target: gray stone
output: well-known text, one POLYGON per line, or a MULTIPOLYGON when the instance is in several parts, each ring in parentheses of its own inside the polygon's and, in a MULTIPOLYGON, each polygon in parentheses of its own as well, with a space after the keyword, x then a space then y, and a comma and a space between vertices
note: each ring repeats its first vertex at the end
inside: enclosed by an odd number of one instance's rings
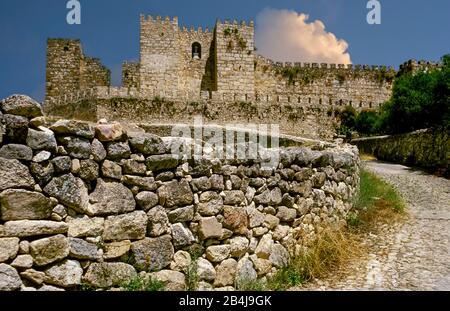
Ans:
POLYGON ((200 202, 197 207, 197 211, 200 215, 205 216, 213 216, 218 214, 222 211, 223 207, 223 200, 221 196, 217 193, 212 191, 208 191, 202 193, 199 198, 200 202))
POLYGON ((284 267, 285 265, 286 267, 289 262, 289 252, 280 244, 273 244, 272 247, 271 253, 269 259, 269 260, 275 267, 280 268, 284 267))
POLYGON ((214 281, 214 287, 233 286, 235 283, 235 279, 237 264, 236 260, 230 258, 225 260, 216 267, 216 277, 214 281))
POLYGON ((8 261, 16 257, 17 254, 19 250, 19 238, 13 237, 11 238, 0 238, 0 263, 8 261))
POLYGON ((68 240, 65 236, 61 235, 52 236, 52 237, 36 240, 30 243, 30 251, 36 265, 39 266, 44 266, 60 260, 66 258, 69 254, 69 244, 68 240))
POLYGON ((276 228, 279 224, 280 223, 280 219, 277 217, 266 213, 263 225, 269 229, 272 230, 276 228))
POLYGON ((103 177, 120 180, 122 177, 122 167, 113 161, 105 160, 102 165, 102 171, 103 177))
POLYGON ((244 193, 240 190, 233 190, 229 191, 225 191, 224 204, 227 205, 239 205, 244 204, 246 203, 246 199, 244 193))
POLYGON ((163 270, 158 272, 150 273, 149 275, 150 277, 163 283, 165 284, 164 289, 167 291, 185 291, 186 289, 186 283, 185 276, 183 273, 175 271, 167 270, 163 270))
POLYGON ((136 202, 139 208, 144 209, 142 210, 147 211, 154 207, 158 204, 159 200, 158 196, 157 194, 152 192, 144 191, 145 192, 141 192, 136 195, 136 202))
POLYGON ((51 130, 41 127, 40 126, 40 131, 29 129, 28 132, 26 142, 29 147, 35 150, 42 150, 55 151, 57 147, 56 140, 54 134, 51 130))
POLYGON ((91 145, 89 141, 89 140, 84 139, 76 137, 64 137, 62 142, 65 146, 67 150, 67 151, 72 158, 83 159, 89 159, 91 151, 91 145))
POLYGON ((149 156, 146 160, 147 169, 150 171, 155 172, 164 170, 168 170, 175 169, 178 165, 179 162, 177 157, 168 154, 165 154, 161 155, 157 155, 149 156))
POLYGON ((88 191, 85 185, 81 179, 75 177, 71 174, 67 174, 60 177, 54 178, 51 181, 44 189, 45 193, 56 198, 63 204, 73 209, 78 212, 82 213, 86 213, 88 211, 89 203, 88 191))
POLYGON ((73 135, 89 139, 94 138, 95 133, 94 128, 90 123, 73 120, 59 120, 49 128, 57 134, 73 135))
POLYGON ((272 237, 270 234, 265 234, 260 240, 257 247, 256 246, 255 254, 259 257, 257 258, 269 259, 270 256, 272 251, 272 247, 274 244, 272 237))
POLYGON ((192 204, 193 200, 193 194, 189 185, 188 181, 183 179, 179 182, 175 180, 176 181, 169 182, 164 184, 158 189, 158 193, 160 204, 167 207, 182 206, 188 205, 192 204))
POLYGON ((125 241, 115 242, 109 243, 104 245, 104 251, 103 258, 106 260, 110 260, 119 258, 127 254, 129 251, 131 247, 131 241, 127 240, 123 240, 125 241))
POLYGON ((0 291, 13 291, 17 290, 22 286, 22 282, 20 277, 17 271, 12 267, 8 265, 1 263, 0 264, 0 291))
POLYGON ((249 240, 245 237, 239 236, 233 238, 229 240, 230 246, 230 254, 232 257, 239 258, 246 254, 249 249, 249 240))
POLYGON ((72 217, 68 216, 66 220, 68 227, 68 237, 75 237, 79 238, 86 237, 94 237, 101 236, 103 232, 104 219, 98 217, 94 218, 90 218, 87 216, 72 217))
POLYGON ((180 223, 176 223, 176 224, 171 225, 171 229, 173 241, 173 244, 175 248, 179 248, 191 245, 195 242, 195 239, 191 231, 180 223))
POLYGON ((250 260, 248 256, 246 256, 238 261, 236 269, 236 279, 235 277, 237 289, 238 288, 256 280, 257 278, 257 273, 253 266, 253 264, 251 260, 250 260))
POLYGON ((130 135, 129 142, 134 153, 141 153, 145 155, 153 155, 164 154, 167 150, 164 143, 160 137, 149 133, 134 133, 130 135))
POLYGON ((212 262, 221 262, 229 257, 231 248, 230 245, 218 245, 216 246, 209 246, 206 250, 206 258, 212 262))
POLYGON ((170 265, 171 262, 174 255, 174 251, 170 235, 165 235, 160 237, 154 238, 147 238, 133 243, 131 249, 131 253, 133 254, 135 261, 135 266, 138 270, 143 271, 154 271, 160 270, 170 265))
POLYGON ((164 208, 159 206, 153 208, 147 213, 148 221, 147 231, 150 236, 156 237, 170 232, 170 225, 168 217, 166 212, 164 208))
POLYGON ((23 144, 26 143, 26 138, 27 138, 29 122, 27 118, 14 115, 7 114, 3 115, 4 129, 5 127, 4 133, 5 137, 4 138, 5 142, 11 142, 19 144, 23 144))
POLYGON ((251 255, 250 258, 253 263, 254 267, 257 272, 258 276, 262 276, 267 274, 271 271, 272 267, 272 265, 270 261, 266 259, 259 258, 255 255, 251 255))
POLYGON ((40 271, 37 271, 33 269, 29 269, 25 271, 20 273, 20 276, 25 279, 30 281, 38 285, 41 285, 44 281, 45 277, 45 273, 40 271))
POLYGON ((217 221, 216 217, 209 217, 205 218, 201 218, 199 222, 199 234, 201 239, 204 240, 214 238, 221 238, 222 234, 222 224, 217 221))
POLYGON ((0 105, 3 111, 8 114, 16 115, 25 117, 29 118, 33 118, 43 116, 42 108, 40 104, 31 98, 25 95, 13 95, 1 101, 0 105))
POLYGON ((81 284, 81 280, 83 271, 79 262, 72 260, 65 260, 45 270, 45 283, 51 284, 62 287, 67 288, 73 287, 81 284))
POLYGON ((41 220, 20 220, 18 221, 9 221, 4 224, 4 236, 11 237, 22 237, 39 236, 46 235, 63 234, 67 233, 68 229, 68 225, 66 223, 60 222, 41 220))
POLYGON ((129 212, 135 210, 136 204, 131 190, 119 183, 113 182, 105 183, 102 179, 98 179, 95 191, 89 195, 89 199, 90 205, 88 209, 88 213, 90 216, 105 215, 117 214, 129 212))
POLYGON ((80 162, 80 166, 79 177, 80 177, 84 180, 88 181, 92 181, 96 180, 99 176, 99 165, 93 160, 81 160, 80 162))
POLYGON ((125 240, 137 240, 142 239, 146 236, 147 226, 147 215, 142 211, 137 211, 127 214, 115 216, 108 216, 105 221, 104 227, 103 238, 105 241, 118 240, 116 241, 125 240))
POLYGON ((11 188, 21 188, 34 189, 35 182, 28 169, 25 165, 21 164, 18 160, 7 159, 0 157, 0 167, 2 168, 0 171, 0 191, 11 188))
POLYGON ((172 223, 183 222, 188 222, 193 220, 194 216, 194 206, 187 206, 182 208, 178 208, 167 213, 170 222, 172 223))
POLYGON ((313 174, 313 170, 310 168, 302 168, 297 172, 295 174, 295 180, 301 182, 301 181, 305 181, 309 179, 313 174))
POLYGON ((54 171, 53 165, 51 162, 47 163, 34 163, 34 162, 30 164, 30 170, 35 179, 39 183, 40 187, 45 185, 52 179, 54 171))
POLYGON ((40 193, 17 189, 9 189, 0 193, 1 213, 1 218, 3 221, 16 220, 35 220, 46 219, 50 217, 53 209, 57 203, 46 197, 40 193))
POLYGON ((153 177, 144 177, 136 176, 126 175, 122 177, 122 183, 129 186, 137 186, 140 190, 153 191, 157 190, 158 187, 153 177))
POLYGON ((199 280, 212 281, 216 278, 216 272, 213 265, 207 260, 203 258, 199 258, 196 263, 197 269, 197 275, 199 279, 199 280))
POLYGON ((265 219, 265 215, 257 210, 254 206, 254 204, 253 204, 250 206, 246 207, 247 214, 249 218, 249 227, 252 228, 258 227, 262 225, 263 224, 265 219))
POLYGON ((124 174, 135 175, 146 175, 146 165, 137 161, 129 159, 130 160, 125 160, 123 164, 123 170, 124 174))
POLYGON ((210 189, 211 187, 211 183, 209 178, 205 176, 199 178, 191 180, 191 185, 194 192, 202 191, 206 191, 210 189))
POLYGON ((169 171, 167 172, 163 172, 158 174, 155 179, 156 181, 160 181, 165 182, 170 181, 175 178, 175 174, 169 171))
POLYGON ((289 208, 293 208, 295 204, 295 198, 291 196, 287 193, 286 192, 283 196, 281 204, 289 208))
POLYGON ((81 239, 75 238, 69 238, 70 252, 69 256, 72 258, 83 260, 90 260, 95 261, 99 259, 98 253, 98 249, 97 245, 93 244, 81 239))
POLYGON ((211 189, 215 190, 219 190, 221 191, 225 189, 223 176, 221 175, 213 174, 209 179, 209 180, 211 184, 211 189))
POLYGON ((273 239, 276 241, 280 241, 289 234, 290 230, 290 227, 288 226, 278 225, 274 231, 273 232, 273 239))
POLYGON ((11 264, 12 267, 19 269, 28 269, 32 267, 33 265, 33 257, 30 255, 18 255, 11 264))
POLYGON ((297 211, 296 210, 291 208, 291 209, 284 206, 279 206, 278 208, 278 212, 276 216, 282 221, 285 222, 289 222, 294 221, 297 215, 297 211))
POLYGON ((32 161, 38 163, 44 162, 49 160, 51 156, 51 153, 47 151, 41 151, 32 158, 32 161))
POLYGON ((117 160, 129 158, 131 154, 131 151, 129 146, 127 142, 112 142, 114 143, 109 143, 107 147, 107 158, 111 160, 117 160))
MULTIPOLYGON (((170 269, 176 271, 182 272, 184 273, 188 272, 189 269, 191 265, 192 261, 190 254, 188 252, 180 250, 175 253, 173 259, 172 263, 170 265, 170 269)), ((198 268, 197 270, 197 274, 200 278, 198 268)))
POLYGON ((1 147, 0 152, 0 157, 6 158, 9 159, 15 159, 20 160, 31 161, 31 160, 33 156, 33 152, 31 148, 25 145, 17 144, 9 144, 1 147))
POLYGON ((95 139, 94 139, 91 144, 91 153, 95 161, 100 162, 104 160, 106 158, 107 154, 106 150, 103 145, 99 140, 95 139))
POLYGON ((124 263, 119 262, 115 263, 108 263, 92 263, 89 267, 86 273, 83 278, 83 281, 92 286, 99 288, 106 288, 116 286, 120 286, 136 278, 137 276, 136 270, 131 265, 124 263))

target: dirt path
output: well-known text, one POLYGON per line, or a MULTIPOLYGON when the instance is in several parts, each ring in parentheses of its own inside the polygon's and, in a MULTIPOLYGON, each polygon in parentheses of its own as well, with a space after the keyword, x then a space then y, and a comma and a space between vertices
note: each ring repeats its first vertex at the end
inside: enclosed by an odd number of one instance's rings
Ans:
POLYGON ((450 290, 450 180, 437 177, 399 165, 377 162, 366 162, 366 167, 393 185, 403 197, 407 204, 408 217, 403 221, 394 225, 382 225, 377 235, 371 234, 364 238, 369 247, 370 253, 368 257, 356 263, 349 264, 345 271, 341 271, 325 280, 312 282, 302 289, 313 290, 338 290, 342 289, 351 290, 450 290))

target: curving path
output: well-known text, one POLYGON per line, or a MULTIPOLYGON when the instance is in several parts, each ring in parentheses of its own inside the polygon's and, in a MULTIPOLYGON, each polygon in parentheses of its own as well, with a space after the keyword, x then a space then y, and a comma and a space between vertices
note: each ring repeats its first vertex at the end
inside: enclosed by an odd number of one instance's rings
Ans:
POLYGON ((450 180, 426 174, 420 171, 416 171, 404 166, 373 161, 365 163, 366 167, 393 185, 403 197, 407 205, 408 218, 394 225, 381 225, 378 235, 370 234, 364 238, 370 249, 369 257, 357 263, 353 263, 337 274, 321 281, 315 281, 301 289, 316 290, 331 290, 335 289, 362 290, 450 290, 450 180))

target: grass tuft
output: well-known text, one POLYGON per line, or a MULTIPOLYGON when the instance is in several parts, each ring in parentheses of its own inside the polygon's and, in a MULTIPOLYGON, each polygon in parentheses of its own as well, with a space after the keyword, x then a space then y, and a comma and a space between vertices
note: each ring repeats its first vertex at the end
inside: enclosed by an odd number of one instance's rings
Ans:
POLYGON ((146 279, 138 275, 134 278, 128 282, 124 283, 121 287, 124 291, 163 291, 165 288, 165 283, 163 282, 150 277, 146 279))

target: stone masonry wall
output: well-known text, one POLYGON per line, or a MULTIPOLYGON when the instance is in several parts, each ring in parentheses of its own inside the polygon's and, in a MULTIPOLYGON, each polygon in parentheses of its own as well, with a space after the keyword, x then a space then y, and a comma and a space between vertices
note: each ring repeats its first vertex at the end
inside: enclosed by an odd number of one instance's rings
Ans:
POLYGON ((352 141, 360 150, 363 153, 371 154, 378 158, 378 159, 412 166, 422 167, 439 173, 450 178, 450 129, 440 129, 434 129, 422 130, 410 133, 400 135, 376 137, 356 139, 352 141))
POLYGON ((91 123, 69 120, 53 122, 42 116, 41 106, 27 96, 12 96, 0 102, 0 123, 3 129, 0 133, 0 290, 74 290, 88 287, 103 289, 118 288, 138 275, 144 278, 154 278, 164 282, 168 290, 185 290, 187 269, 196 269, 199 278, 198 289, 203 290, 215 288, 228 289, 238 288, 246 282, 267 277, 288 263, 290 256, 301 250, 320 228, 343 226, 359 184, 359 159, 357 149, 348 145, 336 146, 325 149, 289 148, 280 150, 280 164, 274 169, 263 168, 257 160, 182 160, 170 154, 170 146, 176 140, 160 137, 141 131, 126 132, 119 123, 91 123))

